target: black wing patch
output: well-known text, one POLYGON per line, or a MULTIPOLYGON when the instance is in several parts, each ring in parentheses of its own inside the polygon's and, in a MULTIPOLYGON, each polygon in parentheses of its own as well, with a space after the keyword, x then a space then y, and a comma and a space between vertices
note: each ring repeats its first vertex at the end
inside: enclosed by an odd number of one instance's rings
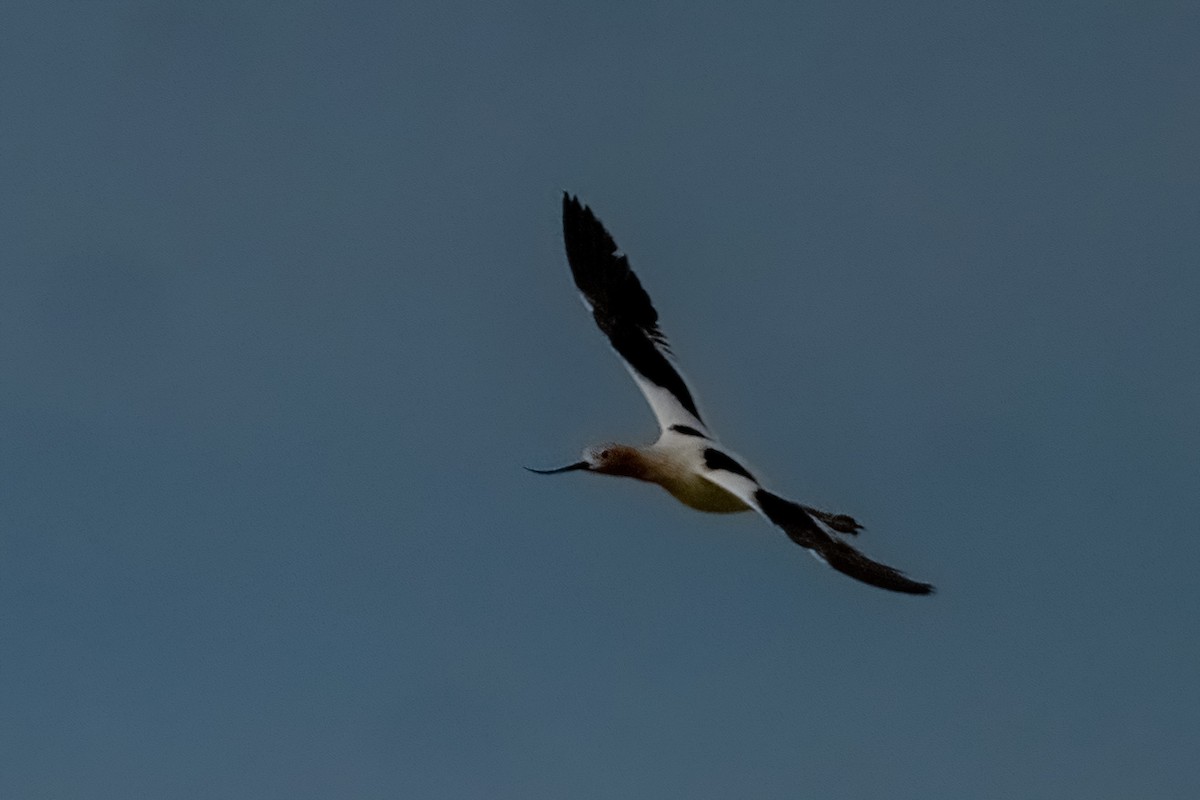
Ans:
POLYGON ((701 420, 694 401, 683 379, 666 358, 669 348, 658 324, 657 312, 624 255, 618 256, 615 242, 591 210, 564 192, 563 201, 563 223, 565 247, 575 283, 591 305, 596 323, 617 351, 633 369, 652 383, 669 391, 690 414, 701 420))
POLYGON ((704 452, 704 458, 707 468, 715 470, 722 470, 745 477, 757 484, 757 480, 742 466, 735 460, 725 453, 714 448, 707 448, 704 452))
POLYGON ((755 499, 764 514, 772 522, 784 530, 795 543, 816 553, 831 567, 862 582, 884 589, 918 595, 930 594, 935 590, 932 585, 912 580, 899 571, 870 559, 843 541, 835 539, 824 532, 802 507, 759 488, 755 493, 755 499))
POLYGON ((670 430, 684 435, 697 437, 707 439, 708 437, 703 433, 692 427, 680 424, 675 424, 670 426, 670 430))

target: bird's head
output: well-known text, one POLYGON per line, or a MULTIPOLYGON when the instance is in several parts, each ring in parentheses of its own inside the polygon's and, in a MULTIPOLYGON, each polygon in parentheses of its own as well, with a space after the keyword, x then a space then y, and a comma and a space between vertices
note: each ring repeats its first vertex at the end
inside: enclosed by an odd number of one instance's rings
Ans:
POLYGON ((630 476, 636 474, 641 460, 636 448, 618 444, 604 444, 585 447, 580 461, 558 468, 543 470, 525 467, 530 472, 546 475, 580 470, 605 474, 630 476))

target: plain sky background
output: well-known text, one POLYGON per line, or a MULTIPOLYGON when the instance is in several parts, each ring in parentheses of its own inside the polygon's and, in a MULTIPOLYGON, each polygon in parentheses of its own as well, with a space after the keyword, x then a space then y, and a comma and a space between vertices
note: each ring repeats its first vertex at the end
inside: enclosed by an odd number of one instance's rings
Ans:
POLYGON ((5 3, 0 26, 0 797, 77 798, 1195 798, 1200 792, 1200 18, 1194 2, 837 3, 691 3, 77 2, 5 3), (566 188, 594 207, 638 270, 713 428, 781 493, 865 520, 864 551, 940 588, 932 599, 890 595, 825 569, 754 515, 701 516, 648 485, 581 475, 539 479, 520 467, 566 464, 589 442, 653 438, 653 417, 577 300, 561 248, 560 193, 566 188))

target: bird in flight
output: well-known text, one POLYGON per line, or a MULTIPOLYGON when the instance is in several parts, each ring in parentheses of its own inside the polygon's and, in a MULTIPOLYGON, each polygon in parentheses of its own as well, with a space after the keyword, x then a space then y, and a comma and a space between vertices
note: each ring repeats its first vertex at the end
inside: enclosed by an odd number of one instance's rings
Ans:
POLYGON ((891 591, 920 595, 934 592, 931 584, 912 580, 896 569, 869 559, 840 537, 856 534, 862 526, 850 516, 826 512, 782 498, 768 490, 717 441, 702 419, 690 390, 672 362, 672 355, 649 297, 611 236, 589 208, 565 192, 563 198, 563 229, 567 257, 575 283, 599 328, 607 337, 649 403, 662 431, 657 442, 641 447, 612 443, 585 448, 582 460, 560 468, 543 470, 526 468, 541 475, 580 471, 627 477, 658 484, 685 505, 704 512, 727 513, 754 510, 781 529, 795 542, 823 563, 862 582, 891 591))

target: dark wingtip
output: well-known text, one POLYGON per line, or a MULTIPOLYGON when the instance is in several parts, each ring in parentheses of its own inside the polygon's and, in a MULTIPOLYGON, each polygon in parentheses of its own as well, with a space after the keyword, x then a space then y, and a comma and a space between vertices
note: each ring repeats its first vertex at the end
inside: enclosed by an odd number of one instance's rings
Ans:
POLYGON ((571 195, 568 191, 564 190, 562 200, 562 211, 564 230, 568 224, 575 224, 574 220, 584 213, 584 207, 576 196, 571 195))
MULTIPOLYGON (((913 580, 896 570, 888 568, 893 574, 882 576, 877 576, 866 578, 856 575, 850 575, 865 583, 887 591, 917 596, 926 596, 936 594, 934 585, 913 580)), ((840 571, 844 571, 830 562, 832 566, 840 571)))
POLYGON ((797 544, 809 550, 830 567, 866 584, 885 590, 914 595, 930 595, 936 591, 931 584, 912 580, 898 570, 870 559, 842 540, 833 538, 818 526, 806 508, 759 488, 755 493, 754 498, 763 514, 773 523, 780 527, 797 544))

